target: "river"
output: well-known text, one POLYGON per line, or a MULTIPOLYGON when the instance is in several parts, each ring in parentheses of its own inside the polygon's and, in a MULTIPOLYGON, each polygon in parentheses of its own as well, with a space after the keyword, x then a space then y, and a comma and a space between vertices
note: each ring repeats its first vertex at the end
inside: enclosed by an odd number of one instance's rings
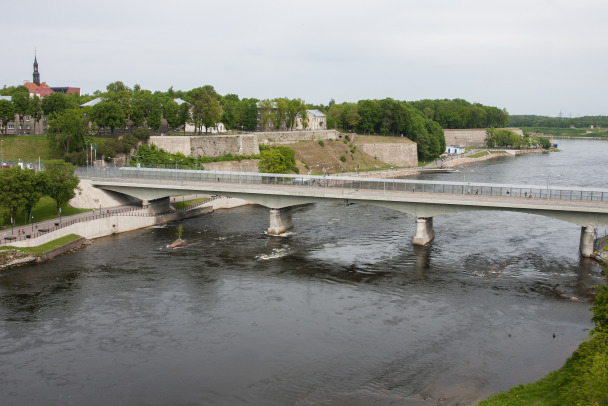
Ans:
MULTIPOLYGON (((269 210, 255 205, 221 211, 182 222, 188 246, 171 251, 166 248, 175 238, 176 223, 99 239, 86 248, 43 264, 13 269, 0 274, 0 405, 366 405, 469 404, 519 383, 533 381, 560 367, 591 329, 588 297, 590 286, 602 280, 599 265, 578 255, 579 226, 549 218, 508 212, 470 212, 435 217, 436 240, 424 248, 411 245, 416 225, 413 216, 369 206, 323 203, 300 208, 294 213, 294 231, 279 237, 265 235, 269 210)), ((432 175, 432 179, 606 187, 605 166, 608 142, 560 139, 562 152, 503 158, 471 164, 452 174, 432 175)))

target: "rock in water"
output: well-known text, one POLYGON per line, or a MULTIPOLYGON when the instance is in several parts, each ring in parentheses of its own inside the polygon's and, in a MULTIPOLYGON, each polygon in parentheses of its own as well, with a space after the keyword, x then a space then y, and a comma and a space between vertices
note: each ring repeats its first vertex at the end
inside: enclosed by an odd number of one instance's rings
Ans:
POLYGON ((187 245, 185 241, 181 239, 178 239, 172 243, 168 248, 172 249, 178 247, 185 246, 187 245))

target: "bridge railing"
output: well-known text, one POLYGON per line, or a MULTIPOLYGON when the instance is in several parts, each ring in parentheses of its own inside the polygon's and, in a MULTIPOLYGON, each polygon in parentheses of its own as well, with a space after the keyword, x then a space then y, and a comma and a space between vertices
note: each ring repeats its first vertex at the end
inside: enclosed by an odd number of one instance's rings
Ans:
POLYGON ((124 167, 110 168, 91 167, 77 169, 77 175, 81 177, 114 180, 119 179, 123 182, 136 182, 150 180, 163 184, 176 185, 186 182, 206 182, 240 184, 262 184, 286 186, 373 190, 386 192, 429 193, 437 193, 454 195, 495 196, 555 200, 608 202, 608 189, 582 187, 494 184, 475 182, 427 181, 421 180, 385 178, 364 178, 353 176, 290 175, 244 172, 235 172, 191 170, 124 167))

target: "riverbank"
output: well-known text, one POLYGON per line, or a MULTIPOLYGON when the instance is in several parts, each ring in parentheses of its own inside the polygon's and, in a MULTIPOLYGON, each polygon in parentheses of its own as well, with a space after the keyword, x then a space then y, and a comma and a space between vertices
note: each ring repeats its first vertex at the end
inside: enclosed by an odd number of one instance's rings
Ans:
POLYGON ((31 236, 35 238, 25 238, 3 246, 0 252, 0 270, 28 264, 43 262, 62 254, 76 250, 91 243, 94 239, 190 218, 212 213, 216 210, 234 208, 252 203, 243 200, 225 197, 218 197, 180 210, 174 208, 169 212, 156 213, 150 212, 146 209, 110 212, 106 215, 102 212, 87 217, 72 219, 64 218, 62 224, 56 223, 56 226, 42 233, 31 236), (78 236, 77 241, 71 241, 58 247, 54 243, 69 236, 78 236), (42 248, 36 253, 31 253, 26 250, 36 247, 42 248), (45 250, 44 245, 49 245, 49 249, 45 250))
MULTIPOLYGON (((528 149, 524 150, 507 150, 495 151, 487 150, 489 155, 473 158, 466 156, 462 156, 451 158, 449 158, 441 163, 441 168, 452 168, 463 165, 478 162, 484 161, 500 157, 514 157, 526 154, 548 152, 544 149, 528 149)), ((473 155, 483 150, 474 150, 467 153, 469 155, 473 155)))
POLYGON ((90 240, 77 235, 72 234, 49 242, 38 246, 36 250, 5 246, 0 251, 0 270, 4 270, 10 268, 29 264, 38 263, 52 259, 61 255, 75 251, 86 245, 91 244, 90 240))
MULTIPOLYGON (((595 250, 591 257, 603 265, 608 267, 608 236, 604 236, 597 239, 595 245, 595 250)), ((606 269, 601 273, 606 275, 606 269)))

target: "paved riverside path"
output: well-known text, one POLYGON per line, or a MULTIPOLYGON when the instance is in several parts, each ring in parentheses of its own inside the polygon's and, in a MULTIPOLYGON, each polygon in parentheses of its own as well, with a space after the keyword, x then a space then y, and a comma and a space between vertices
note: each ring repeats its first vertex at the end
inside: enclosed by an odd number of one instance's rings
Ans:
POLYGON ((111 214, 128 210, 134 210, 141 209, 141 207, 134 205, 123 205, 110 208, 103 208, 101 214, 99 209, 95 209, 95 214, 93 214, 93 210, 88 211, 71 215, 63 216, 50 219, 42 221, 30 223, 25 225, 15 226, 13 233, 11 227, 9 226, 0 232, 0 244, 5 244, 5 237, 13 236, 18 237, 19 235, 18 230, 24 230, 25 235, 39 232, 41 230, 55 228, 57 223, 66 223, 72 220, 82 219, 95 216, 95 218, 102 217, 102 213, 111 214))

